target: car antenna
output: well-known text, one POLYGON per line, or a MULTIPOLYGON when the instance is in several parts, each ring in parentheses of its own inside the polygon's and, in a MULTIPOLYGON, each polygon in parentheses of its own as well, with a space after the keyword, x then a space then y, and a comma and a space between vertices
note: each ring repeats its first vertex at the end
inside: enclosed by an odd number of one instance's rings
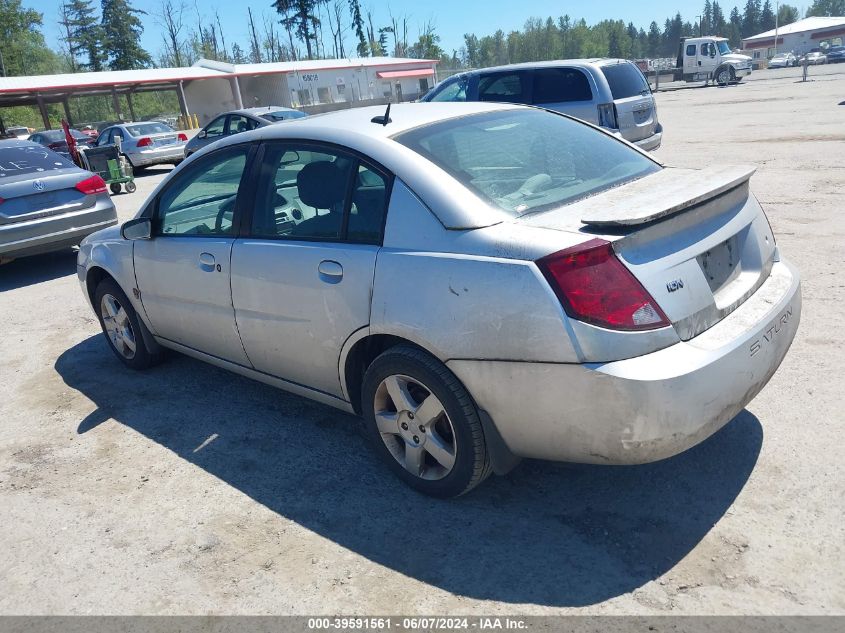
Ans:
POLYGON ((390 118, 390 113, 391 105, 390 101, 388 101, 386 110, 384 115, 372 117, 371 122, 373 123, 380 124, 384 126, 393 121, 390 118))

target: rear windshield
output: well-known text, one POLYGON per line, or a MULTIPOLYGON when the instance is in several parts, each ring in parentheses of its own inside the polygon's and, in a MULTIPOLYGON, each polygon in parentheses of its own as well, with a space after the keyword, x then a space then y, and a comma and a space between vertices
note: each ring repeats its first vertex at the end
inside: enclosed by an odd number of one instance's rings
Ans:
POLYGON ((610 87, 612 95, 614 100, 649 94, 651 89, 642 73, 635 65, 626 62, 622 63, 602 66, 601 69, 610 87))
POLYGON ((5 176, 15 176, 32 173, 38 173, 75 167, 72 163, 45 147, 38 145, 27 146, 7 147, 0 145, 0 184, 5 176))
POLYGON ((268 112, 258 115, 262 118, 269 121, 274 122, 301 118, 306 116, 306 113, 298 111, 291 111, 278 111, 268 112))
POLYGON ((520 109, 465 116, 417 128, 397 135, 394 139, 430 160, 480 197, 515 216, 568 203, 658 171, 660 167, 653 161, 621 142, 584 124, 557 114, 533 109, 520 109))
POLYGON ((156 122, 149 123, 145 123, 126 125, 126 128, 130 135, 134 137, 152 134, 167 133, 173 132, 174 130, 164 123, 156 122))
MULTIPOLYGON (((50 142, 66 141, 64 130, 45 130, 37 133, 42 135, 50 142)), ((87 139, 88 137, 75 129, 71 129, 70 132, 73 138, 82 139, 87 139)))

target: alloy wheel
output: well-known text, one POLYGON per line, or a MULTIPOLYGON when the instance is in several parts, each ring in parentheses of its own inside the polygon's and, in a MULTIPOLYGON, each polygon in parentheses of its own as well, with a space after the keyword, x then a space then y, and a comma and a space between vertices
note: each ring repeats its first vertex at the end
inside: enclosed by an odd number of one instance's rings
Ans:
POLYGON ((430 389, 418 380, 405 375, 390 375, 381 382, 375 393, 374 404, 375 421, 382 440, 396 461, 412 474, 423 479, 436 480, 444 478, 452 471, 456 461, 457 441, 453 425, 443 405, 430 389))
POLYGON ((105 331, 116 351, 127 360, 134 358, 137 346, 135 335, 128 314, 117 298, 110 294, 104 294, 101 300, 100 310, 105 331))

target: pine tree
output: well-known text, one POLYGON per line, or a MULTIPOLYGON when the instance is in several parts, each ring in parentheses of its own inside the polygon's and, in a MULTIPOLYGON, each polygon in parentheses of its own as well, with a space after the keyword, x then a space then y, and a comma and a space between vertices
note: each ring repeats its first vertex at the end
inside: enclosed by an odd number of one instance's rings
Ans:
POLYGON ((286 29, 294 28, 298 38, 305 43, 308 59, 313 59, 312 42, 317 43, 317 31, 320 25, 320 20, 315 14, 319 0, 275 0, 272 5, 282 17, 281 22, 286 29))
POLYGON ((760 31, 767 31, 775 29, 775 17, 770 0, 765 0, 760 17, 760 31))
POLYGON ((369 55, 369 48, 364 30, 364 23, 359 0, 350 0, 350 12, 352 20, 352 25, 359 42, 357 46, 357 50, 359 57, 365 57, 369 55))
POLYGON ((112 70, 125 70, 149 67, 152 63, 151 56, 140 46, 140 38, 144 28, 138 15, 145 15, 146 12, 135 8, 130 5, 128 0, 101 0, 102 14, 101 22, 103 50, 108 60, 109 66, 112 70))
POLYGON ((70 0, 61 7, 68 23, 67 34, 72 43, 71 56, 83 56, 87 60, 79 65, 83 68, 95 72, 104 70, 106 62, 106 55, 103 49, 104 32, 90 0, 70 0))

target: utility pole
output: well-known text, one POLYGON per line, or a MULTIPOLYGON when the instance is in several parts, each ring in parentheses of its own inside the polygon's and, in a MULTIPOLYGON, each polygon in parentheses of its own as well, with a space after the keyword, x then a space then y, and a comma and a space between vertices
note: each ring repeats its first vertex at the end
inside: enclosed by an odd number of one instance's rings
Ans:
POLYGON ((773 56, 777 55, 777 46, 778 32, 779 6, 779 2, 780 1, 776 0, 775 23, 774 47, 774 52, 773 56))
POLYGON ((1 48, 0 50, 0 76, 5 77, 6 77, 6 70, 3 57, 2 50, 1 48))
POLYGON ((702 24, 701 20, 702 16, 701 15, 697 15, 699 16, 696 16, 698 20, 698 23, 699 37, 703 36, 702 35, 702 24))

